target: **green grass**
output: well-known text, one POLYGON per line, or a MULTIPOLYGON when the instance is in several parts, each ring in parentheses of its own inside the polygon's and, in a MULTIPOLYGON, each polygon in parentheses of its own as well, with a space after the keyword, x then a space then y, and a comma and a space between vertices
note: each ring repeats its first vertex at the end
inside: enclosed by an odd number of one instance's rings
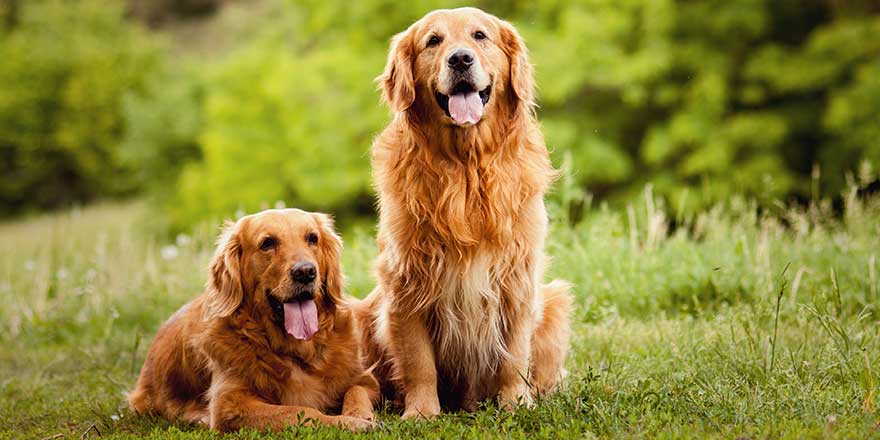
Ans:
MULTIPOLYGON (((361 437, 405 438, 414 437, 549 437, 880 438, 876 408, 880 403, 880 338, 877 314, 880 241, 880 201, 847 197, 844 213, 836 217, 822 204, 803 209, 780 208, 760 214, 755 205, 736 199, 704 214, 674 219, 677 229, 669 231, 670 216, 647 195, 628 210, 591 209, 576 227, 568 227, 566 216, 556 216, 547 247, 554 258, 550 274, 576 283, 577 308, 568 379, 562 392, 540 401, 535 408, 508 414, 490 404, 476 413, 447 414, 432 422, 404 423, 387 411, 380 412, 381 427, 361 437)), ((180 305, 201 291, 213 240, 209 229, 172 239, 150 232, 148 207, 136 204, 104 205, 0 225, 0 438, 80 437, 125 438, 221 438, 205 428, 132 415, 125 407, 124 394, 132 386, 148 345, 159 324, 180 305)), ((370 270, 375 247, 369 231, 347 231, 344 265, 352 295, 363 296, 372 286, 370 270)), ((332 428, 288 428, 280 437, 337 437, 347 435, 332 428)), ((238 438, 262 438, 265 434, 246 430, 232 435, 238 438)))

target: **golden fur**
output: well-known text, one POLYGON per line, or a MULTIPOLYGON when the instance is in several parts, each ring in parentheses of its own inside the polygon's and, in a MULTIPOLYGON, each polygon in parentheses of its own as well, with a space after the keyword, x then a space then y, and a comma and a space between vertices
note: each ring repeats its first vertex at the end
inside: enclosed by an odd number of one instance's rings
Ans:
POLYGON ((315 423, 332 424, 352 429, 367 429, 372 423, 374 402, 378 396, 378 382, 365 370, 359 345, 359 327, 342 293, 343 277, 340 270, 341 243, 328 216, 290 209, 267 211, 240 219, 222 234, 211 267, 207 291, 179 310, 160 329, 148 353, 137 384, 129 396, 129 404, 137 413, 155 413, 168 419, 204 423, 223 432, 245 427, 278 429, 310 419, 315 423), (272 309, 269 295, 282 302, 287 301, 295 290, 290 274, 292 265, 303 260, 317 266, 317 276, 312 285, 319 321, 318 330, 310 340, 298 340, 286 333, 272 309), (341 416, 326 415, 324 411, 341 408, 341 416), (268 236, 276 242, 272 247, 261 245, 268 236), (317 243, 307 241, 309 235, 316 239, 317 243))
POLYGON ((384 98, 395 112, 394 119, 373 143, 372 164, 380 211, 376 290, 357 308, 365 323, 364 342, 386 394, 404 398, 404 418, 438 415, 441 402, 447 407, 471 409, 477 401, 498 396, 504 406, 531 402, 532 394, 552 391, 564 374, 563 365, 568 347, 571 300, 567 283, 559 281, 541 286, 547 218, 543 197, 556 175, 534 114, 534 83, 525 45, 513 26, 475 8, 434 11, 393 38, 385 72, 378 78, 384 98), (492 93, 479 123, 462 125, 452 121, 435 100, 435 93, 451 90, 443 67, 451 50, 464 47, 476 53, 474 78, 488 78, 492 93), (431 47, 430 37, 442 35, 442 42, 431 47), (486 39, 475 40, 475 30, 485 33, 486 39))

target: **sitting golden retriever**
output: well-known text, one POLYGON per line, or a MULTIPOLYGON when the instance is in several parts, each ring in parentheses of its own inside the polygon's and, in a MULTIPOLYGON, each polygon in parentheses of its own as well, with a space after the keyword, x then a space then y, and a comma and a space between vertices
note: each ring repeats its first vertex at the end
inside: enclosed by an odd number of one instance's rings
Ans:
POLYGON ((137 384, 129 396, 130 407, 138 413, 156 413, 168 419, 204 423, 223 432, 244 427, 279 429, 307 421, 358 430, 370 427, 379 388, 375 378, 364 368, 359 343, 359 326, 342 296, 343 277, 340 268, 341 243, 328 216, 294 209, 271 210, 242 218, 223 232, 211 266, 206 292, 181 308, 160 329, 148 353, 137 384), (342 416, 325 415, 324 410, 341 407, 342 416))
POLYGON ((563 364, 568 350, 571 301, 568 284, 560 281, 542 285, 547 218, 543 198, 555 176, 534 112, 532 71, 523 41, 510 24, 474 8, 433 11, 393 38, 385 70, 378 80, 384 97, 395 112, 392 123, 374 140, 372 163, 380 210, 376 289, 360 305, 369 364, 374 363, 384 392, 403 399, 405 418, 434 416, 444 407, 471 409, 481 400, 498 397, 504 407, 531 403, 533 394, 552 390, 564 374, 563 364))

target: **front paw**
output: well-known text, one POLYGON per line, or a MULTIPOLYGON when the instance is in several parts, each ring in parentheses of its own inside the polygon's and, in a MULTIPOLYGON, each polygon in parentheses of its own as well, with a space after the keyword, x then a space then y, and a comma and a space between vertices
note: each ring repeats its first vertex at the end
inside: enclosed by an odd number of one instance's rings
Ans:
POLYGON ((337 427, 355 432, 360 432, 369 430, 375 427, 375 422, 361 418, 344 415, 332 417, 330 424, 336 425, 337 427))
POLYGON ((411 398, 407 398, 405 404, 405 410, 402 416, 402 420, 420 420, 433 418, 440 414, 440 407, 438 398, 435 396, 432 398, 427 397, 411 398))
POLYGON ((528 408, 532 407, 533 401, 530 391, 527 386, 524 385, 520 386, 503 387, 498 396, 499 404, 502 408, 508 411, 512 411, 521 406, 528 408))
POLYGON ((372 408, 352 408, 343 412, 342 415, 345 416, 357 418, 369 421, 373 421, 375 417, 372 408))

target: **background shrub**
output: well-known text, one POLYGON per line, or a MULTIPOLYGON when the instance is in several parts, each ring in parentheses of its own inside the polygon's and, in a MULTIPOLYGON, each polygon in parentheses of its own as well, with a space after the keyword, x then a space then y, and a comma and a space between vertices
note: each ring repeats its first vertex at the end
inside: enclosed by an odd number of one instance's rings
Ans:
POLYGON ((204 123, 203 110, 206 82, 198 66, 189 65, 178 71, 163 69, 156 72, 148 78, 141 92, 127 94, 123 100, 123 111, 125 130, 120 146, 121 161, 131 169, 133 179, 139 186, 148 188, 152 194, 160 196, 160 200, 167 200, 169 191, 173 191, 183 165, 202 156, 198 138, 204 123))
MULTIPOLYGON (((404 3, 375 0, 360 1, 254 0, 246 2, 194 1, 213 5, 200 11, 264 11, 215 20, 228 25, 210 28, 200 18, 170 50, 160 51, 115 9, 98 0, 70 2, 39 0, 22 7, 20 23, 6 30, 1 44, 5 60, 0 105, 2 164, 9 173, 2 186, 3 213, 152 188, 176 228, 278 203, 336 212, 342 218, 372 214, 368 151, 372 139, 390 118, 371 80, 382 71, 389 38, 432 9, 465 5, 456 1, 419 0, 404 3), (206 57, 180 56, 192 36, 235 42, 206 57)), ((479 1, 474 4, 515 23, 527 40, 536 69, 540 93, 540 119, 557 166, 566 158, 574 183, 597 199, 621 204, 650 184, 677 214, 709 206, 737 192, 766 205, 781 198, 807 199, 822 194, 839 194, 846 185, 846 173, 880 161, 880 37, 880 7, 875 1, 715 0, 679 1, 667 0, 544 0, 536 1, 479 1)), ((188 16, 167 5, 176 22, 188 16)))
POLYGON ((146 77, 160 65, 159 47, 133 25, 123 19, 121 5, 116 2, 91 1, 30 0, 18 4, 18 8, 5 10, 9 14, 0 33, 0 174, 0 216, 32 209, 42 209, 95 198, 129 193, 138 187, 131 176, 135 164, 125 166, 119 155, 119 144, 126 130, 123 114, 123 97, 131 91, 142 88, 146 77))
POLYGON ((273 28, 210 69, 205 88, 203 125, 198 135, 203 160, 187 165, 180 177, 177 196, 167 208, 176 224, 224 215, 240 210, 251 211, 283 200, 308 209, 330 209, 342 216, 370 212, 368 149, 372 138, 384 121, 385 112, 380 109, 371 78, 382 65, 383 51, 360 52, 362 59, 354 63, 349 58, 355 49, 335 47, 324 50, 304 50, 309 41, 293 26, 295 18, 289 15, 273 28))
POLYGON ((768 0, 708 1, 689 2, 661 1, 584 1, 553 5, 550 1, 511 9, 530 43, 543 93, 542 106, 549 141, 559 152, 571 151, 580 181, 598 195, 631 194, 649 182, 674 205, 703 206, 740 191, 765 200, 790 196, 809 197, 811 167, 821 164, 823 189, 835 194, 843 188, 843 171, 854 169, 862 159, 876 157, 880 144, 863 132, 877 130, 876 106, 865 106, 870 72, 876 70, 880 52, 880 39, 870 37, 880 31, 876 3, 768 0), (853 125, 846 127, 837 117, 848 119, 853 125))
MULTIPOLYGON (((835 194, 844 188, 844 171, 856 169, 861 161, 878 159, 877 74, 880 55, 880 20, 872 3, 809 2, 758 0, 692 2, 587 0, 570 2, 477 2, 484 8, 515 22, 527 40, 536 66, 541 97, 540 117, 557 164, 568 154, 577 183, 598 197, 617 201, 640 191, 648 181, 678 211, 706 207, 732 193, 743 193, 767 202, 783 197, 810 198, 813 164, 820 164, 822 192, 835 194)), ((369 79, 380 73, 389 38, 431 9, 453 6, 446 2, 301 2, 279 4, 289 15, 274 22, 272 37, 257 40, 224 62, 208 87, 206 124, 200 135, 205 162, 192 165, 181 179, 179 221, 272 203, 276 199, 314 208, 346 212, 358 206, 368 188, 368 149, 371 140, 388 118, 369 79)))

